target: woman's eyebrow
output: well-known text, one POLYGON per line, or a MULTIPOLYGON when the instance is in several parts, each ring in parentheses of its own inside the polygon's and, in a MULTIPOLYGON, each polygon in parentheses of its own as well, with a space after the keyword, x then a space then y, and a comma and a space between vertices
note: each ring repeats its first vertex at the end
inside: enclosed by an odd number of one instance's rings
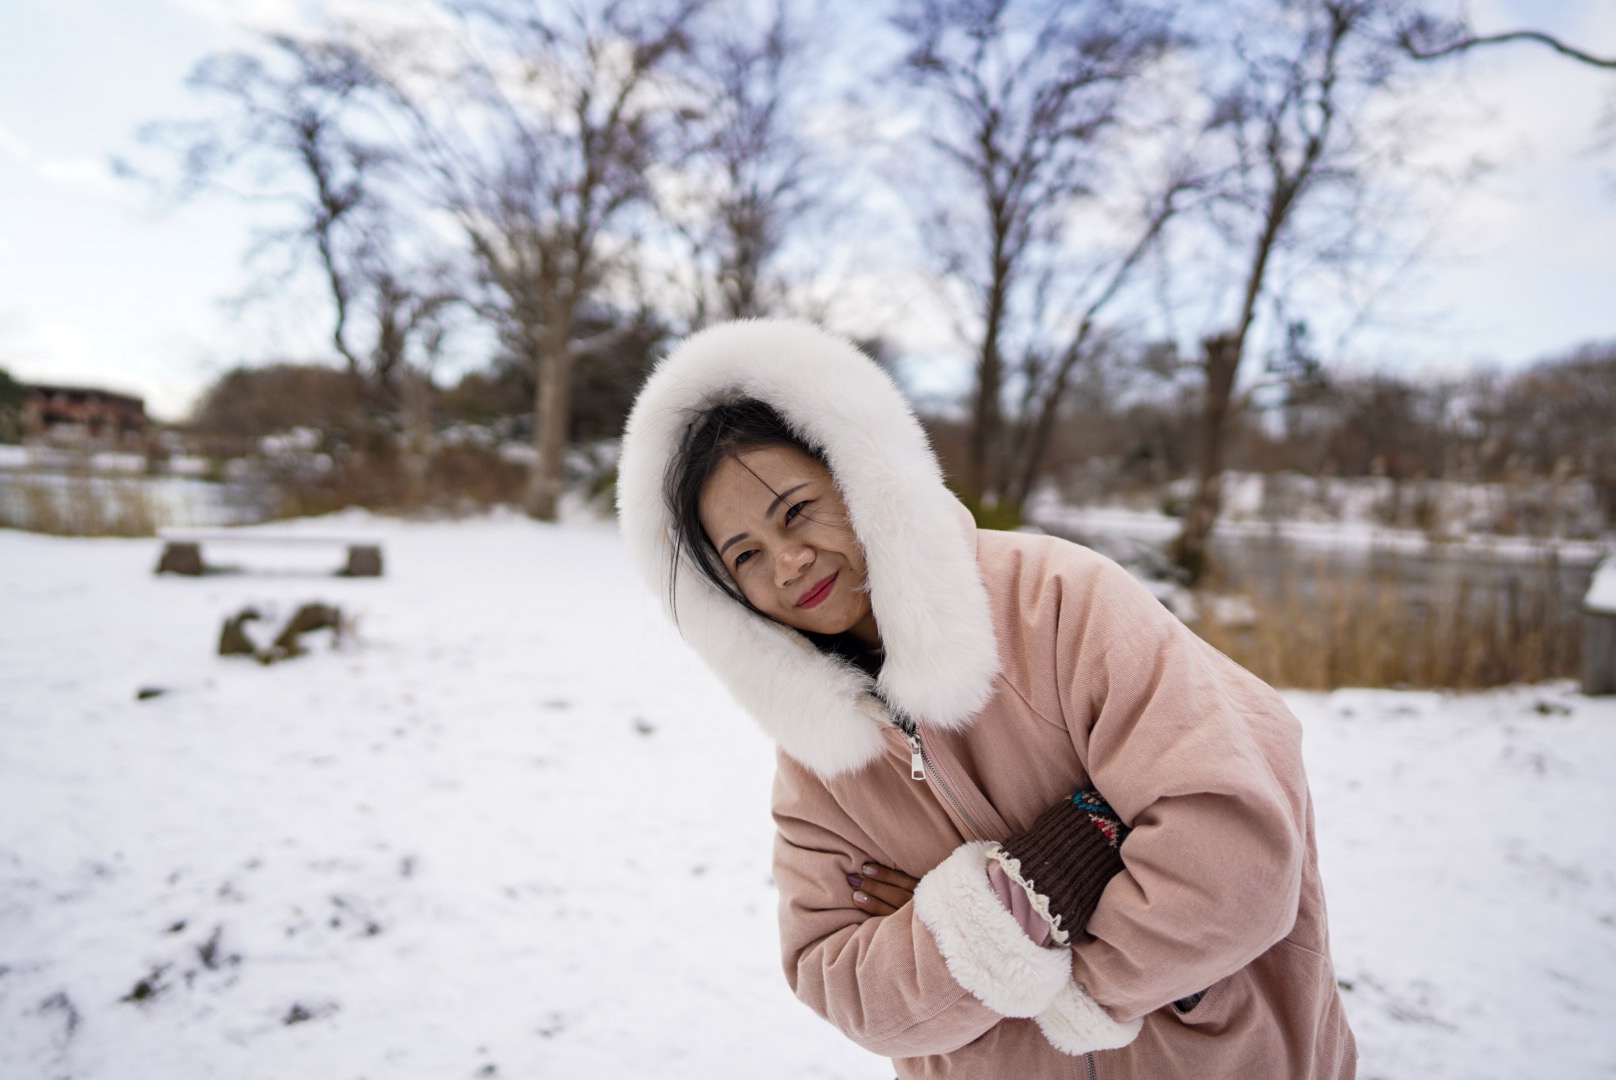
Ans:
MULTIPOLYGON (((809 481, 805 481, 776 494, 765 513, 765 518, 770 518, 781 503, 787 498, 802 488, 808 485, 809 481)), ((749 534, 744 532, 732 537, 719 548, 718 553, 721 557, 726 550, 736 543, 748 538, 749 534)))
POLYGON ((784 500, 802 488, 807 486, 809 482, 805 481, 777 494, 773 501, 770 504, 765 514, 765 518, 772 518, 774 512, 784 500))

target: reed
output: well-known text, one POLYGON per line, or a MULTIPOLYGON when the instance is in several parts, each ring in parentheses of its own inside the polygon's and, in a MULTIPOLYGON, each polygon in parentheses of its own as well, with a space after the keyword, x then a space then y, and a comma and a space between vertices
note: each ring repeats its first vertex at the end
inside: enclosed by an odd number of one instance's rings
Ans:
POLYGON ((410 461, 393 447, 381 444, 340 455, 326 472, 272 465, 267 474, 273 493, 272 517, 286 518, 317 515, 352 506, 412 514, 473 514, 494 505, 518 505, 525 488, 528 470, 525 465, 502 459, 494 449, 463 445, 440 446, 412 472, 410 461))
POLYGON ((143 478, 136 476, 112 476, 81 471, 41 473, 11 472, 0 473, 0 527, 9 527, 56 535, 79 536, 152 536, 156 532, 158 516, 143 478))
POLYGON ((1431 580, 1416 584, 1396 559, 1356 568, 1323 559, 1286 573, 1287 580, 1267 582, 1250 595, 1256 618, 1247 625, 1220 625, 1204 618, 1196 629, 1207 641, 1273 685, 1301 689, 1327 690, 1345 686, 1465 690, 1578 676, 1582 627, 1577 604, 1561 585, 1561 568, 1552 554, 1514 568, 1503 578, 1495 567, 1456 560, 1442 564, 1431 580))

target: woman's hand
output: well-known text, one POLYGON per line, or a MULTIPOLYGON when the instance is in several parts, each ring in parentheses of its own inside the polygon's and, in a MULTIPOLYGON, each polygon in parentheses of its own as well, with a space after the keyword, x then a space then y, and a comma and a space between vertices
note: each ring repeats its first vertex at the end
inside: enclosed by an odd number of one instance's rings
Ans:
POLYGON ((865 863, 858 872, 847 874, 847 882, 854 890, 852 897, 855 906, 874 915, 890 915, 911 901, 919 880, 900 871, 872 863, 865 863))

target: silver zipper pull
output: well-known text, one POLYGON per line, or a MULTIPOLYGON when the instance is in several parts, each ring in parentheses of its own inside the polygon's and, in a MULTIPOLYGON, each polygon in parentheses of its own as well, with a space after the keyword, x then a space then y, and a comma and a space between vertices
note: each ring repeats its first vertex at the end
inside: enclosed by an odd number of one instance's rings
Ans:
POLYGON ((922 747, 918 733, 912 733, 907 735, 912 750, 911 765, 911 779, 918 781, 924 781, 926 777, 922 747))

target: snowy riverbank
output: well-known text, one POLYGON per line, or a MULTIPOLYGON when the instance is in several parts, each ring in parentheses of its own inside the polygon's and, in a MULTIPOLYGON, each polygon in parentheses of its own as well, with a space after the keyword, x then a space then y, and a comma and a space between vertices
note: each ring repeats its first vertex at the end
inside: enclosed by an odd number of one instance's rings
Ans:
MULTIPOLYGON (((628 566, 613 525, 585 521, 552 528, 505 516, 455 524, 403 524, 357 515, 273 527, 374 536, 386 547, 387 577, 346 580, 292 574, 155 579, 156 541, 54 539, 0 530, 0 1061, 7 1080, 503 1077, 891 1077, 888 1065, 853 1046, 793 1000, 777 966, 769 861, 769 745, 672 634, 628 566), (350 644, 268 668, 212 655, 220 621, 249 602, 280 613, 315 598, 340 605, 359 619, 350 644)), ((1286 695, 1304 722, 1337 963, 1368 1077, 1616 1076, 1616 699, 1588 700, 1557 684, 1468 696, 1366 691, 1286 695)))

